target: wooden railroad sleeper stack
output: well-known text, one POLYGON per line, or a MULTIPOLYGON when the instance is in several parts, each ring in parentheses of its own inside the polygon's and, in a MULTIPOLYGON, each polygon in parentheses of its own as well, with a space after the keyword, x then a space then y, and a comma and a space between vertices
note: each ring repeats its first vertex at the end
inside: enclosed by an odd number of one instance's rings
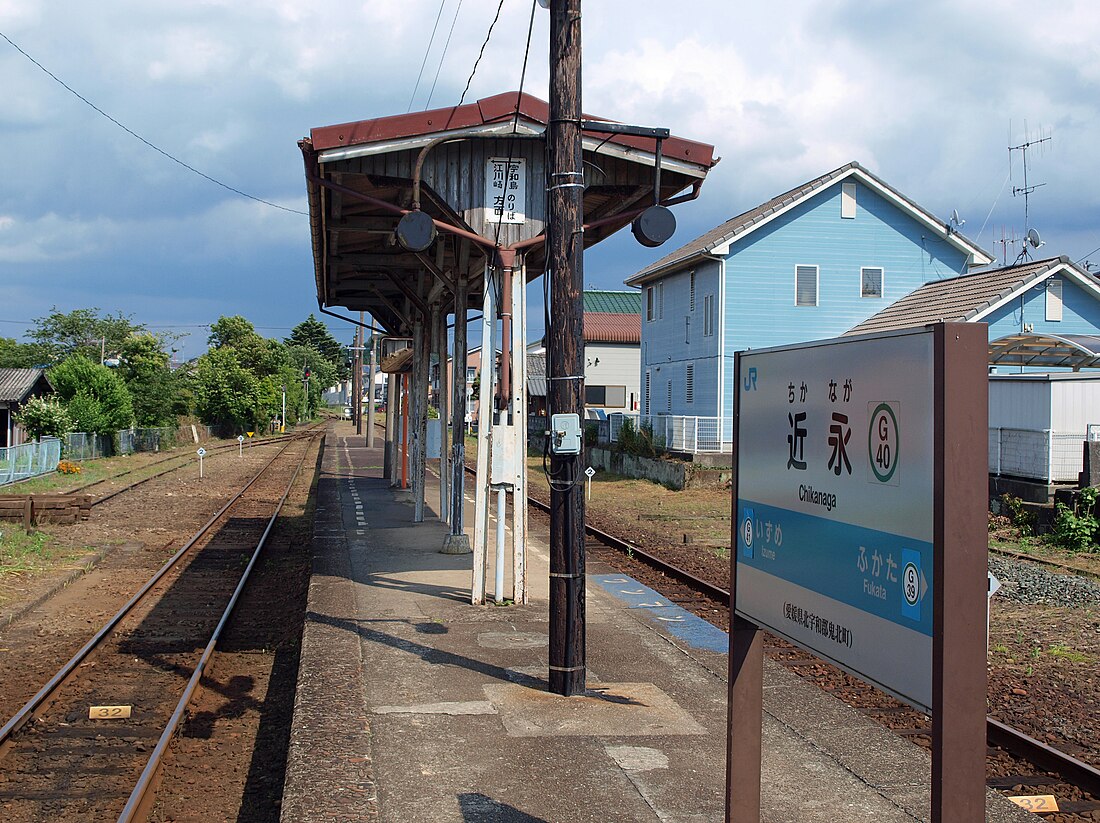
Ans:
POLYGON ((89 494, 74 493, 72 494, 33 494, 29 495, 9 494, 0 495, 0 520, 22 521, 25 528, 44 523, 72 524, 80 520, 86 520, 90 518, 93 496, 89 494))

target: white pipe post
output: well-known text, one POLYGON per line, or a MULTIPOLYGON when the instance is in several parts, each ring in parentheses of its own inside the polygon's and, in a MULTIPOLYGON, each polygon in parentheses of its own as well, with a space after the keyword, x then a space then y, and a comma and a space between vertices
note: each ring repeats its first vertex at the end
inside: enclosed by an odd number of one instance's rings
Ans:
POLYGON ((527 432, 526 270, 524 256, 518 255, 512 274, 513 282, 511 291, 512 303, 512 349, 513 355, 511 363, 512 395, 512 419, 515 448, 516 468, 513 486, 512 516, 513 580, 512 600, 517 604, 527 604, 526 561, 527 514, 527 481, 526 476, 527 432))
POLYGON ((485 602, 489 501, 489 477, 491 441, 490 437, 493 415, 493 399, 496 368, 495 345, 496 306, 495 295, 488 264, 484 274, 481 361, 478 421, 478 445, 475 496, 475 521, 473 551, 473 567, 471 601, 475 606, 485 602))
POLYGON ((448 397, 450 390, 450 383, 447 379, 447 310, 437 307, 434 332, 436 336, 435 346, 439 368, 438 377, 439 386, 438 397, 438 405, 440 432, 439 445, 440 449, 439 460, 439 520, 444 523, 450 523, 449 456, 449 440, 448 436, 449 408, 448 397))
POLYGON ((497 507, 495 576, 494 599, 498 605, 504 602, 504 594, 505 540, 506 504, 507 492, 504 486, 500 486, 497 491, 497 507))

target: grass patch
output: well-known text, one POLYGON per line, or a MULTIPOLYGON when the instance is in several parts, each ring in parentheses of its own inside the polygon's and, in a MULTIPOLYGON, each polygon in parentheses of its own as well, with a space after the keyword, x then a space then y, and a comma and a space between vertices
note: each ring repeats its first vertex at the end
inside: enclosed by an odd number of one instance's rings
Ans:
POLYGON ((0 528, 0 579, 34 572, 48 567, 56 552, 55 540, 49 535, 41 531, 26 535, 16 524, 3 523, 8 528, 0 528))
POLYGON ((1087 663, 1092 662, 1093 658, 1089 655, 1078 651, 1067 645, 1063 644, 1053 644, 1048 647, 1047 653, 1053 657, 1060 658, 1072 663, 1087 663))

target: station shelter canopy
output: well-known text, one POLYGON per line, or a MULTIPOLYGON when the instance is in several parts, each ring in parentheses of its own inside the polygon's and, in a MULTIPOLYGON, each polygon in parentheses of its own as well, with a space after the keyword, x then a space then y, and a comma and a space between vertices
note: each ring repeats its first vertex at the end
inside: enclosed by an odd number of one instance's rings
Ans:
MULTIPOLYGON (((459 279, 467 282, 471 309, 479 307, 485 264, 496 264, 496 248, 522 250, 529 281, 544 273, 545 255, 548 103, 526 94, 508 92, 459 106, 316 128, 299 144, 304 156, 318 305, 369 312, 390 335, 408 334, 413 316, 453 292, 459 279), (438 230, 437 240, 423 252, 406 251, 394 236, 399 219, 415 206, 432 218, 438 230), (494 209, 493 179, 506 167, 516 177, 516 201, 507 213, 494 209)), ((710 145, 681 138, 607 132, 607 119, 583 116, 583 243, 586 248, 624 227, 654 201, 657 174, 661 202, 667 206, 696 197, 709 169, 717 162, 710 145)))
POLYGON ((994 366, 1010 366, 1052 368, 1071 368, 1074 372, 1084 368, 1100 368, 1100 335, 1050 335, 1021 333, 1006 336, 991 342, 989 349, 989 365, 994 366))

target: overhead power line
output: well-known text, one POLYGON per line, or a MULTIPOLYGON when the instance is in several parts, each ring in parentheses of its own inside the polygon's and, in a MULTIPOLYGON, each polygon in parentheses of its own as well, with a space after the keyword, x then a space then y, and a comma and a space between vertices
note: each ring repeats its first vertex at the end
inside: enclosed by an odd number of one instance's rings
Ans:
POLYGON ((200 177, 235 194, 270 207, 295 214, 309 216, 306 212, 280 205, 245 192, 227 184, 199 170, 154 144, 120 122, 74 89, 24 50, 0 30, 0 36, 34 65, 73 95, 109 121, 154 151, 200 177))
POLYGON ((468 79, 458 105, 462 105, 466 94, 475 75, 479 64, 483 56, 492 34, 494 28, 499 18, 505 0, 500 0, 493 20, 489 28, 486 36, 468 79))
POLYGON ((431 89, 424 107, 425 111, 429 107, 437 85, 442 66, 448 50, 462 5, 463 0, 459 0, 456 9, 436 70, 431 89))
POLYGON ((410 112, 429 56, 431 47, 434 42, 439 23, 446 0, 440 0, 440 4, 430 37, 426 47, 424 56, 414 87, 406 113, 410 112))

